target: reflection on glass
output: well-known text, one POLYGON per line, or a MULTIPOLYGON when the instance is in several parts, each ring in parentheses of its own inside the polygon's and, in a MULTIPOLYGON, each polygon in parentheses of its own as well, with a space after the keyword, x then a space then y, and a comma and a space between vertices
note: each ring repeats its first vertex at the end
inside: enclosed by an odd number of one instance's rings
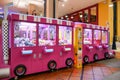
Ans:
POLYGON ((68 45, 72 44, 72 28, 71 27, 59 26, 59 45, 68 45))
POLYGON ((84 44, 92 44, 92 30, 90 29, 84 29, 84 44))
POLYGON ((96 22, 96 7, 92 7, 94 8, 91 8, 90 19, 91 22, 96 22))
POLYGON ((56 26, 54 25, 40 24, 39 25, 39 46, 42 46, 47 45, 52 46, 56 44, 56 26))
POLYGON ((102 43, 106 43, 104 44, 108 43, 108 38, 107 40, 108 36, 107 31, 102 31, 102 43))
POLYGON ((36 44, 36 24, 34 23, 20 22, 15 22, 14 27, 14 43, 15 47, 22 47, 35 46, 36 44))
POLYGON ((85 10, 84 13, 84 22, 88 23, 88 10, 85 10))
POLYGON ((99 30, 94 30, 94 44, 99 45, 101 42, 101 31, 99 30))

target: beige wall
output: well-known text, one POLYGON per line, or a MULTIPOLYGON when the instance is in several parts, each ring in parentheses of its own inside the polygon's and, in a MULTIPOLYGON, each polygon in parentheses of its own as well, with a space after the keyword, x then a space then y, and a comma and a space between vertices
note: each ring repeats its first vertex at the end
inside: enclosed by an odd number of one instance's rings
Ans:
MULTIPOLYGON (((99 16, 98 23, 99 25, 104 26, 109 26, 110 30, 110 44, 112 44, 113 36, 113 7, 109 7, 110 4, 112 4, 111 0, 106 0, 107 2, 106 3, 102 2, 98 4, 99 15, 97 16, 99 16), (108 21, 108 25, 107 23, 108 21)), ((120 37, 120 1, 118 1, 117 4, 117 37, 120 37)))
POLYGON ((46 13, 46 17, 51 17, 52 19, 53 15, 53 0, 47 0, 47 8, 46 13))
MULTIPOLYGON (((113 40, 113 7, 109 7, 109 5, 108 6, 109 12, 108 16, 109 15, 108 19, 109 21, 110 33, 110 44, 112 44, 113 40)), ((109 4, 113 4, 112 3, 111 0, 109 0, 109 4)))
POLYGON ((98 24, 102 26, 106 26, 106 24, 108 21, 108 3, 109 5, 108 0, 105 1, 107 2, 102 2, 98 4, 98 15, 99 13, 98 18, 98 24))

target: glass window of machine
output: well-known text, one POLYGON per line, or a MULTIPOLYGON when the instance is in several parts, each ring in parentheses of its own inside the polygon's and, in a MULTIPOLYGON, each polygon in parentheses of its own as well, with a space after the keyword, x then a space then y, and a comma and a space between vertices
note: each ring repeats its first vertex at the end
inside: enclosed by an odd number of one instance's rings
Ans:
POLYGON ((59 45, 71 45, 72 43, 72 28, 71 27, 59 26, 59 45))
POLYGON ((47 45, 52 46, 56 44, 56 26, 54 25, 40 24, 39 25, 39 46, 43 46, 47 45))
POLYGON ((102 31, 102 43, 105 43, 105 45, 108 41, 108 35, 107 31, 102 31))
POLYGON ((99 44, 101 43, 101 31, 99 30, 94 30, 94 44, 100 45, 99 44))
POLYGON ((92 44, 92 30, 90 29, 84 29, 84 44, 92 44))
POLYGON ((35 23, 21 22, 15 22, 14 27, 14 43, 15 47, 23 47, 36 46, 36 24, 35 23))

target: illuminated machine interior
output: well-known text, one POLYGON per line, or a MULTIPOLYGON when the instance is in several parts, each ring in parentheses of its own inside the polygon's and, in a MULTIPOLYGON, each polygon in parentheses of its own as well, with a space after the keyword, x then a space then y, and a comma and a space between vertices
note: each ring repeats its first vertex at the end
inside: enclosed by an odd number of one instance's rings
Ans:
POLYGON ((92 44, 92 30, 90 29, 84 29, 84 44, 92 44))
POLYGON ((72 43, 72 28, 71 27, 59 26, 59 45, 71 45, 72 43))
POLYGON ((32 23, 22 22, 15 22, 14 31, 14 46, 17 47, 23 47, 26 46, 24 47, 31 46, 35 46, 36 44, 36 24, 32 23))
POLYGON ((108 35, 107 31, 102 31, 102 42, 103 44, 107 44, 108 42, 108 35))
POLYGON ((54 25, 40 24, 39 25, 39 46, 50 45, 51 46, 56 44, 56 26, 54 25))
POLYGON ((101 44, 101 31, 99 30, 94 30, 94 44, 98 45, 101 44))

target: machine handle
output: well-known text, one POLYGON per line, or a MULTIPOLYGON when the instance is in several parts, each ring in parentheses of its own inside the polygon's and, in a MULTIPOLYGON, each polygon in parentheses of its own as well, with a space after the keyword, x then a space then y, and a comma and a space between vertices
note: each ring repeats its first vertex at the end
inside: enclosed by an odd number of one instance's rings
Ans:
POLYGON ((34 54, 33 57, 35 60, 37 58, 36 54, 34 54))
POLYGON ((71 51, 71 48, 66 48, 64 45, 63 51, 67 52, 71 51))
POLYGON ((87 46, 88 51, 89 50, 93 49, 93 46, 87 46))
POLYGON ((33 52, 33 50, 24 50, 23 48, 22 53, 23 54, 32 54, 33 52))
POLYGON ((104 47, 105 49, 109 47, 109 45, 103 45, 103 49, 104 47))
POLYGON ((42 58, 42 54, 40 52, 39 56, 40 60, 42 58))
POLYGON ((46 53, 50 53, 54 52, 54 49, 44 49, 45 54, 46 53))
POLYGON ((103 46, 100 45, 96 46, 98 49, 101 49, 102 47, 103 46))

